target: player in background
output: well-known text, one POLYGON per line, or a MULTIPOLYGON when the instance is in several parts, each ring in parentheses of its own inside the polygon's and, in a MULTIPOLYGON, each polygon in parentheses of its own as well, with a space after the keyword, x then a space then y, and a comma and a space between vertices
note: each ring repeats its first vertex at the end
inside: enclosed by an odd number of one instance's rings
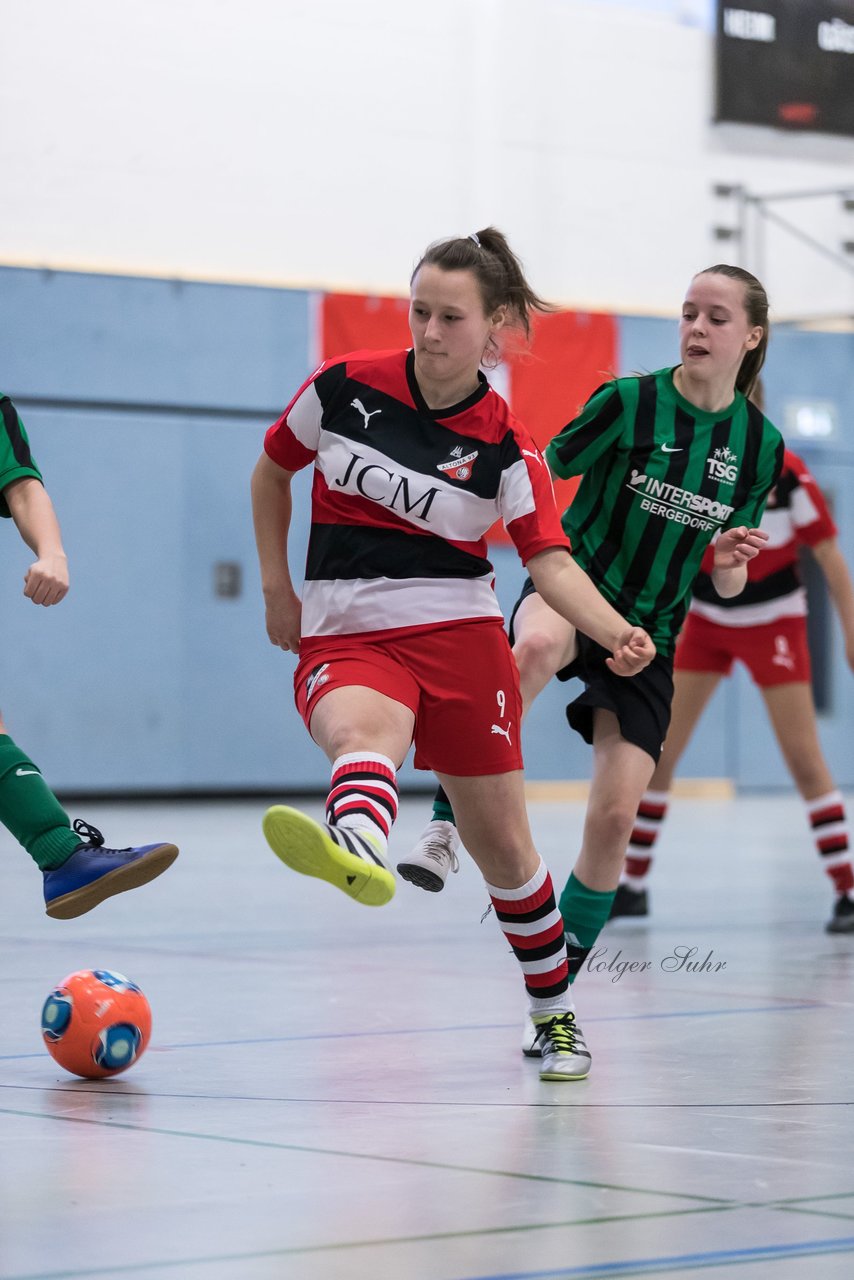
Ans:
POLYGON ((518 677, 495 593, 484 535, 500 517, 539 590, 568 626, 581 625, 598 640, 617 679, 643 668, 655 650, 644 629, 630 624, 599 593, 573 559, 557 514, 547 468, 533 441, 483 375, 480 365, 496 363, 504 330, 528 331, 530 311, 543 308, 501 232, 489 227, 473 235, 436 242, 423 255, 411 277, 411 351, 355 352, 321 364, 267 434, 253 477, 253 506, 269 639, 300 656, 295 675, 296 702, 307 728, 331 762, 332 776, 324 825, 287 806, 273 806, 263 818, 264 833, 274 852, 295 871, 326 880, 364 905, 384 905, 396 890, 386 848, 398 806, 397 770, 415 742, 415 766, 436 771, 455 807, 467 848, 482 873, 501 928, 521 965, 546 1081, 586 1076, 589 1060, 569 996, 567 950, 550 876, 532 841, 524 802, 518 677), (292 475, 313 463, 311 531, 302 601, 294 591, 287 560, 292 475))
MULTIPOLYGON (((834 907, 826 928, 829 933, 854 933, 854 879, 845 806, 824 757, 818 735, 806 625, 807 599, 798 568, 799 548, 809 548, 824 576, 843 631, 847 662, 854 670, 854 586, 837 539, 837 529, 820 488, 804 462, 794 453, 786 449, 782 473, 770 497, 760 526, 769 538, 761 554, 749 563, 746 589, 734 599, 720 600, 711 579, 712 549, 707 550, 689 611, 676 649, 672 717, 661 758, 639 806, 611 916, 646 916, 649 910, 648 883, 656 843, 667 812, 674 773, 703 712, 720 681, 731 673, 735 661, 743 661, 760 691, 783 757, 804 804, 820 863, 834 886, 834 907)), ((751 397, 762 407, 759 387, 751 397)))
MULTIPOLYGON (((100 831, 79 819, 72 824, 36 766, 11 738, 0 714, 0 820, 42 870, 46 913, 55 918, 72 918, 89 911, 106 898, 148 882, 167 869, 179 853, 175 845, 162 843, 123 849, 106 848, 100 831)), ((22 539, 36 557, 24 578, 24 595, 35 604, 47 607, 60 603, 69 588, 68 566, 56 513, 30 449, 27 434, 15 408, 7 396, 0 396, 0 516, 12 519, 22 539)))
MULTIPOLYGON (((618 378, 600 387, 580 413, 549 445, 545 457, 558 477, 582 476, 578 491, 562 520, 577 562, 628 620, 650 631, 658 651, 652 663, 630 680, 616 681, 604 662, 601 647, 557 616, 528 579, 511 622, 524 706, 529 706, 551 677, 582 679, 586 689, 567 708, 568 721, 594 748, 593 774, 580 852, 559 901, 567 937, 571 981, 578 974, 610 913, 639 802, 649 784, 667 732, 673 689, 673 651, 704 552, 715 539, 712 577, 721 596, 735 597, 745 586, 748 564, 767 539, 757 528, 768 494, 779 475, 784 450, 780 433, 748 399, 763 362, 768 342, 768 300, 761 282, 743 269, 722 263, 695 275, 686 293, 679 330, 680 364, 646 376, 618 378)), ((398 864, 399 874, 426 888, 441 889, 456 857, 453 797, 437 795, 432 819, 415 850, 398 864)), ((538 1053, 534 1030, 526 1024, 523 1053, 538 1053)))

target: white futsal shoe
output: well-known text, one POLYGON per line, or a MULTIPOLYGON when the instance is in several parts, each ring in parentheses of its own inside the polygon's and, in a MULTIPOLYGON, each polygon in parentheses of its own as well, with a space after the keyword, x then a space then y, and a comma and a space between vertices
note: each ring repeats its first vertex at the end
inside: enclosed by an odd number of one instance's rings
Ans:
POLYGON ((592 1059, 573 1010, 556 1015, 529 1015, 526 1020, 521 1051, 528 1057, 537 1057, 541 1058, 540 1079, 546 1081, 579 1080, 587 1077, 591 1069, 592 1059))
POLYGON ((461 842, 454 823, 440 820, 431 820, 409 855, 397 863, 397 871, 402 878, 429 892, 438 892, 443 889, 449 872, 458 872, 459 866, 457 851, 461 842))

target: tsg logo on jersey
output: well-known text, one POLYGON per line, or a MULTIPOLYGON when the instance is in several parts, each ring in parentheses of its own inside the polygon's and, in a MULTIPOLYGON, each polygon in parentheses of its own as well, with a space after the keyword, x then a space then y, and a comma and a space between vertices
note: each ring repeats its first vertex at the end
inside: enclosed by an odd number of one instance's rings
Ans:
POLYGON ((738 459, 736 454, 726 446, 716 449, 711 457, 707 458, 708 474, 710 479, 720 482, 734 482, 737 477, 737 467, 738 459))
POLYGON ((470 479, 473 469, 474 462, 478 456, 478 450, 463 455, 463 446, 457 446, 451 450, 448 457, 444 462, 437 464, 437 469, 444 474, 447 478, 464 482, 470 479))

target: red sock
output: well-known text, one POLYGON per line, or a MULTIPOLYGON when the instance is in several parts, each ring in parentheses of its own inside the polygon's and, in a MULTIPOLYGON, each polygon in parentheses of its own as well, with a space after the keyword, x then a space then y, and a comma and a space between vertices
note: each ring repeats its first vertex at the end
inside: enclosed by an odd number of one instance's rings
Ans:
POLYGON ((837 790, 824 796, 805 802, 809 821, 822 866, 833 882, 837 895, 847 894, 854 890, 854 874, 849 849, 849 835, 845 809, 841 793, 837 790))
POLYGON ((386 854, 389 835, 398 811, 398 790, 394 764, 387 756, 371 752, 353 752, 338 757, 333 763, 331 785, 326 808, 327 822, 339 828, 347 828, 369 835, 382 854, 386 854))
POLYGON ((563 921, 556 902, 552 881, 547 867, 541 860, 538 869, 530 880, 518 888, 509 889, 486 885, 501 927, 521 966, 533 1013, 561 1012, 571 1008, 568 992, 569 982, 567 955, 563 921))
POLYGON ((639 805, 634 827, 628 846, 623 874, 620 880, 636 891, 643 889, 653 861, 652 851, 658 837, 668 809, 669 793, 648 790, 644 794, 639 805))

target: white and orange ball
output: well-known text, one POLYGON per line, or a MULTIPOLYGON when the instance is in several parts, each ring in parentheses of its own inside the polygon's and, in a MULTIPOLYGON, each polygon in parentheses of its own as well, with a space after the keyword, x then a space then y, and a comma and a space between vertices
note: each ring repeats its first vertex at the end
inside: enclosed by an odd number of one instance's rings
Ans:
POLYGON ((86 1078, 100 1078, 117 1075, 131 1066, 144 1052, 151 1035, 151 1010, 147 999, 139 987, 123 975, 106 970, 81 970, 68 975, 48 996, 42 1009, 41 1026, 44 1043, 55 1061, 70 1073, 86 1078))

